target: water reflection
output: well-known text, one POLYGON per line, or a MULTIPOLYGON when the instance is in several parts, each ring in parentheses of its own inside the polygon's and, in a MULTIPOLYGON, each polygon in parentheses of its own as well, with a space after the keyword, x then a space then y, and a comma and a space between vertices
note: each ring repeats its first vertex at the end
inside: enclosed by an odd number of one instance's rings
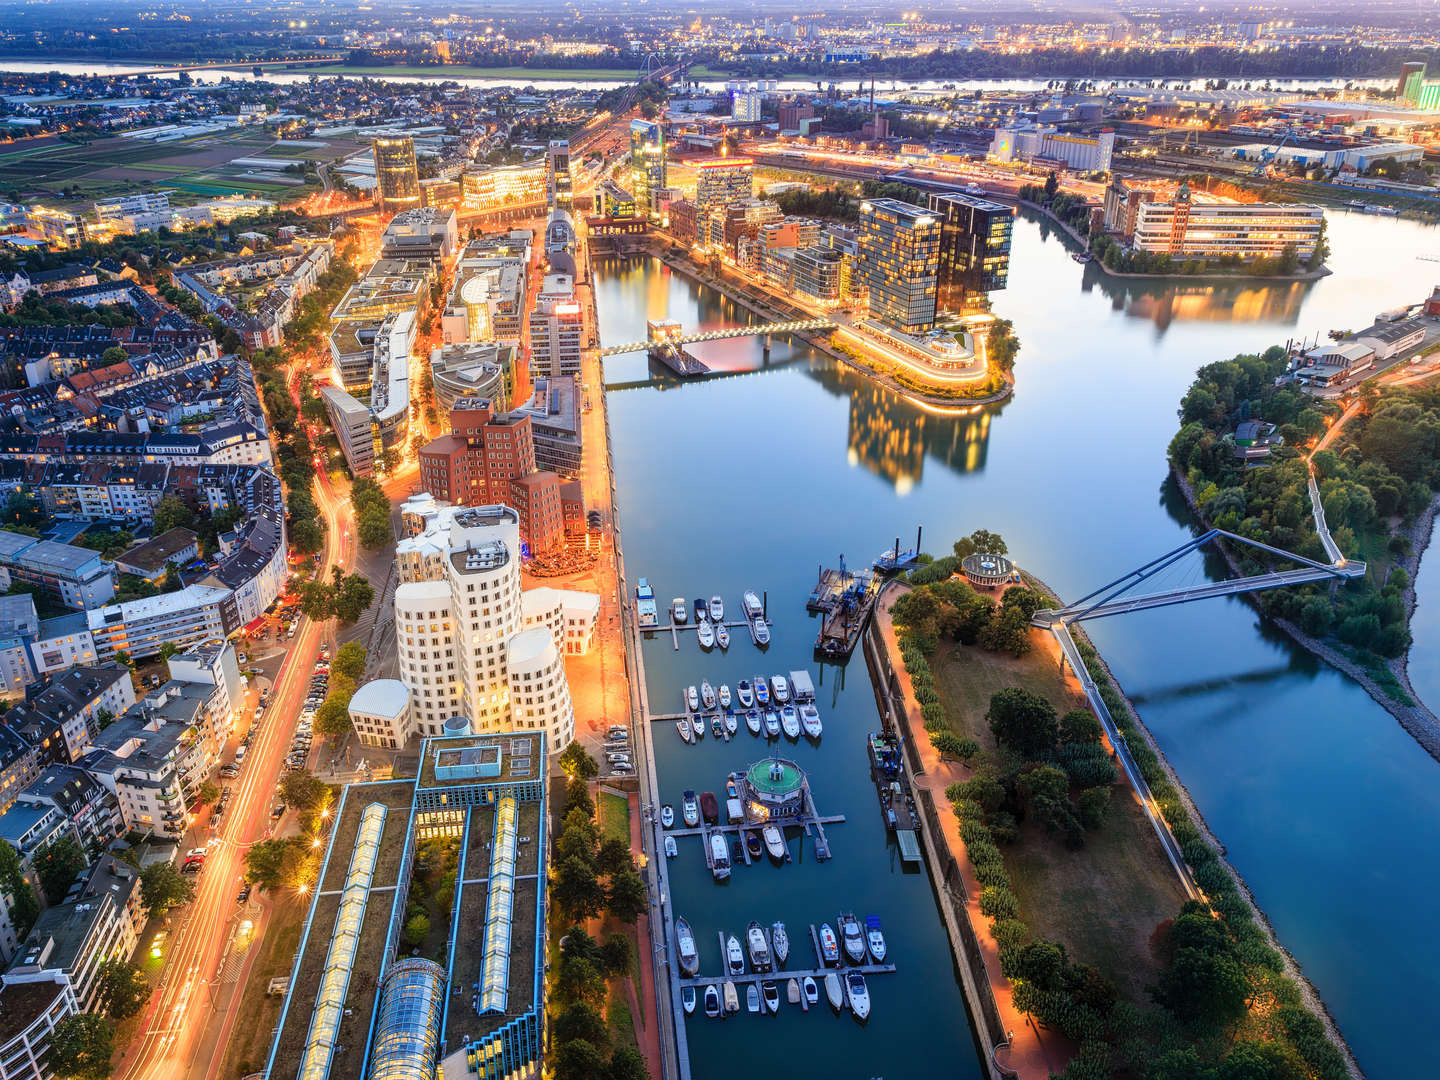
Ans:
POLYGON ((1304 301, 1316 282, 1236 283, 1214 284, 1147 278, 1116 278, 1091 263, 1085 270, 1082 287, 1087 292, 1098 288, 1111 302, 1112 308, 1134 318, 1152 321, 1162 333, 1175 321, 1234 323, 1261 322, 1278 325, 1294 325, 1298 320, 1304 301))

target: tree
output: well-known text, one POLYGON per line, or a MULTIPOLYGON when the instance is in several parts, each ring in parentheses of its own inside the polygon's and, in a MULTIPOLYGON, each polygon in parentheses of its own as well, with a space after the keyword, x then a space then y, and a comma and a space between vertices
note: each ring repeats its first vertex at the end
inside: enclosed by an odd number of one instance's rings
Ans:
POLYGON ((122 1020, 134 1015, 148 999, 151 993, 151 985, 138 968, 124 960, 108 959, 102 963, 97 973, 98 1002, 112 1019, 122 1020))
POLYGON ((323 621, 334 615, 334 590, 330 584, 317 580, 302 583, 299 587, 299 605, 302 613, 313 621, 323 621))
POLYGON ((354 622, 373 603, 375 596, 374 588, 366 578, 359 574, 352 574, 345 577, 336 589, 333 603, 335 616, 342 622, 354 622))
POLYGON ((179 527, 192 528, 195 523, 195 514, 178 496, 166 495, 157 502, 152 515, 154 535, 159 535, 173 528, 179 527))
POLYGON ((58 1076, 70 1080, 106 1080, 110 1075, 110 1061, 113 1054, 114 1028, 110 1021, 95 1013, 76 1013, 62 1019, 54 1026, 49 1043, 48 1067, 58 1076))
POLYGON ((251 845, 244 858, 246 880, 267 891, 290 887, 304 889, 313 884, 318 872, 318 862, 310 854, 310 843, 302 838, 260 840, 251 845))
POLYGON ((122 346, 111 346, 104 350, 101 355, 100 360, 101 365, 106 367, 126 362, 129 358, 128 352, 122 346))
POLYGON ((358 535, 361 545, 370 549, 380 549, 394 543, 394 536, 388 514, 367 510, 359 515, 357 525, 358 535))
POLYGON ((646 908, 647 896, 644 882, 634 870, 627 869, 611 876, 608 894, 608 908, 611 915, 627 923, 633 923, 646 908))
POLYGON ((313 719, 313 730, 318 734, 326 736, 339 736, 349 731, 353 726, 348 713, 348 699, 340 700, 333 691, 318 708, 313 719))
POLYGON ((1059 733, 1060 741, 1067 744, 1076 743, 1100 742, 1102 737, 1102 728, 1097 718, 1086 709, 1075 709, 1066 713, 1059 721, 1059 733))
POLYGON ((70 887, 89 863, 89 857, 73 837, 64 837, 49 844, 35 855, 33 862, 46 902, 52 905, 62 902, 70 887))
POLYGON ((607 1062, 600 1050, 590 1042, 577 1039, 560 1045, 553 1055, 554 1067, 554 1080, 593 1080, 605 1076, 607 1069, 607 1062))
POLYGON ((1249 987, 1247 977, 1223 922, 1199 901, 1188 901, 1172 924, 1162 947, 1167 965, 1161 977, 1159 997, 1181 1020, 1201 1028, 1217 1028, 1238 1018, 1246 1008, 1249 987))
POLYGON ((559 757, 559 765, 568 777, 579 777, 590 779, 596 776, 599 770, 598 764, 578 741, 572 740, 559 757))
POLYGON ((194 888, 191 882, 169 862, 153 863, 142 870, 140 876, 141 903, 150 917, 191 901, 194 896, 194 888))
POLYGON ((1047 201, 1054 198, 1058 191, 1059 183, 1057 174, 1052 170, 1047 175, 1044 185, 1044 189, 1045 197, 1047 201))
POLYGON ((1306 1080, 1312 1074, 1295 1048, 1280 1042, 1247 1040, 1234 1045, 1214 1073, 1215 1080, 1306 1080))
POLYGON ((213 803, 220 797, 220 787, 213 781, 207 780, 202 784, 197 793, 196 799, 198 804, 206 804, 213 803))
POLYGON ((967 762, 979 752, 979 745, 975 740, 962 737, 952 732, 944 731, 935 733, 930 736, 932 746, 942 758, 948 757, 967 762))
POLYGON ((613 933, 606 937, 600 951, 603 968, 607 976, 613 978, 626 976, 630 973, 632 960, 630 939, 623 934, 613 933))
POLYGON ((40 912, 40 904, 33 887, 25 876, 18 852, 6 841, 0 841, 0 893, 8 894, 11 899, 10 917, 15 927, 17 938, 22 938, 28 934, 40 912))
POLYGON ((286 805, 303 812, 317 808, 329 801, 330 789, 324 782, 305 770, 298 770, 284 774, 279 785, 279 795, 286 805))
POLYGON ((650 1080, 643 1056, 635 1047, 617 1047, 612 1055, 605 1080, 650 1080))
POLYGON ((166 641, 161 644, 158 654, 160 661, 167 661, 178 652, 178 647, 174 641, 166 641))
POLYGON ((1077 802, 1081 822, 1088 829, 1097 830, 1103 827, 1108 811, 1111 794, 1110 787, 1096 787, 1086 789, 1080 793, 1077 802))
POLYGON ((605 905, 607 897, 593 867, 582 859, 572 855, 563 860, 556 868, 552 885, 552 895, 559 909, 575 921, 597 916, 605 905))
POLYGON ((1055 710, 1045 698, 1025 688, 1013 687, 1000 690, 992 696, 987 716, 987 722, 998 740, 1028 759, 1039 758, 1054 748, 1058 735, 1058 726, 1055 710))
POLYGON ((407 943, 417 948, 423 943, 430 930, 430 920, 427 914, 417 913, 408 919, 404 926, 403 935, 407 943))
POLYGON ((576 1040, 583 1040, 595 1045, 605 1045, 608 1041, 608 1031, 603 1016, 587 1003, 582 1001, 569 1004, 556 1015, 551 1024, 550 1030, 552 1041, 558 1045, 576 1040))
POLYGON ((117 650, 114 656, 115 661, 125 667, 133 670, 134 663, 132 658, 128 651, 124 650, 117 650))
POLYGON ((600 873, 612 875, 625 871, 633 871, 634 865, 628 842, 618 837, 608 837, 601 843, 596 860, 597 869, 600 873))
POLYGON ((595 809, 594 804, 590 796, 587 782, 584 778, 576 776, 567 781, 565 806, 567 814, 571 809, 581 809, 586 817, 593 817, 595 809))
POLYGON ((358 684, 365 671, 367 652, 365 647, 356 642, 347 642, 339 647, 330 664, 332 676, 345 677, 358 684))

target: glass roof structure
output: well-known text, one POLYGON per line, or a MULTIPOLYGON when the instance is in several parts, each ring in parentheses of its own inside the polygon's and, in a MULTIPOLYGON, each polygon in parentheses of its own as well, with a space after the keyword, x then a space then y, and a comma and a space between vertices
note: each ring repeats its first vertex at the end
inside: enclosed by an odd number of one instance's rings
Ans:
POLYGON ((415 1080, 434 1076, 440 1041, 440 1029, 446 982, 445 970, 439 965, 426 959, 410 958, 393 964, 382 981, 374 1043, 368 1080, 415 1080))
POLYGON ((507 795, 497 800, 487 903, 484 961, 479 1010, 482 1015, 488 1012, 504 1012, 507 1001, 516 850, 517 802, 513 796, 507 795))
POLYGON ((296 1080, 325 1080, 329 1072, 332 1054, 344 1007, 350 974, 356 952, 385 822, 386 807, 377 802, 367 805, 362 814, 315 1003, 315 1008, 296 1080))

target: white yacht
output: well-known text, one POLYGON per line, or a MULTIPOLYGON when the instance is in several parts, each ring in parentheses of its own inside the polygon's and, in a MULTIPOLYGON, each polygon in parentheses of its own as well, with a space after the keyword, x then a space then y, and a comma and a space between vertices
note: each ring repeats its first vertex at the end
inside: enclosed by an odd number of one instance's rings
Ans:
POLYGON ((727 710, 731 707, 732 697, 728 684, 722 684, 718 691, 718 699, 720 707, 727 710))
POLYGON ((683 792, 682 805, 682 816, 687 827, 693 828, 699 825, 699 807, 696 794, 692 789, 688 789, 683 792))
POLYGON ((724 719, 723 721, 726 733, 732 737, 738 732, 738 720, 734 713, 727 710, 724 714, 724 719))
POLYGON ((773 1014, 778 1013, 780 1002, 778 986, 773 980, 767 980, 761 986, 765 1007, 773 1014))
POLYGON ((777 921, 772 924, 771 933, 772 949, 777 962, 782 965, 788 960, 789 948, 789 943, 787 931, 783 922, 777 921))
POLYGON ((841 913, 838 917, 837 921, 845 952, 854 963, 863 963, 866 955, 866 943, 858 920, 853 914, 841 913))
POLYGON ((670 835, 666 835, 664 839, 664 851, 667 858, 673 858, 678 856, 678 847, 674 836, 670 835))
POLYGON ((780 710, 781 723, 784 733, 788 738, 795 739, 799 737, 801 729, 798 713, 793 706, 787 705, 780 710))
POLYGON ((770 678, 770 682, 772 697, 776 704, 783 705, 788 703, 790 698, 790 691, 788 681, 785 676, 777 674, 770 678))
POLYGON ((692 684, 686 688, 684 695, 685 705, 688 711, 693 712, 698 711, 700 703, 699 693, 696 687, 692 684))
POLYGON ((767 738, 776 738, 780 735, 781 728, 779 716, 772 710, 766 710, 764 714, 764 725, 767 738))
POLYGON ((752 590, 746 590, 742 597, 742 604, 745 615, 752 619, 763 614, 763 606, 760 597, 752 590))
POLYGON ((714 984, 706 985, 704 1007, 705 1015, 710 1018, 716 1018, 720 1016, 721 1010, 720 991, 714 984))
POLYGON ((756 617, 752 622, 753 632, 756 643, 760 646, 765 646, 769 644, 770 638, 770 631, 768 626, 761 617, 756 617))
POLYGON ((817 739, 821 737, 822 731, 822 723, 818 711, 814 705, 810 704, 800 705, 799 712, 800 723, 806 735, 811 738, 817 739))
POLYGON ((753 689, 749 681, 742 679, 737 683, 736 692, 736 696, 740 707, 747 709, 753 708, 755 704, 755 697, 753 689))
POLYGON ((710 683, 706 680, 702 682, 700 689, 700 695, 701 703, 705 711, 712 711, 716 708, 717 702, 717 696, 715 690, 710 683))
POLYGON ((699 622, 697 629, 699 638, 699 642, 702 648, 709 649, 713 647, 715 643, 715 633, 714 628, 708 619, 702 617, 699 622))
POLYGON ((712 875, 716 881, 727 880, 731 872, 731 864, 728 847, 724 833, 714 832, 710 836, 712 861, 712 875))
POLYGON ((660 815, 662 827, 668 829, 674 826, 674 813, 673 808, 669 803, 662 806, 660 815))
POLYGON ((824 981, 828 1001, 833 1008, 838 1011, 844 1006, 844 991, 839 975, 834 972, 828 972, 825 977, 824 981))
POLYGON ((847 995, 851 1010, 857 1019, 864 1020, 868 1017, 870 1010, 870 1001, 867 987, 863 975, 856 971, 852 971, 847 975, 846 986, 847 995))
POLYGON ((688 609, 686 601, 684 597, 677 597, 672 600, 672 608, 671 608, 673 623, 680 625, 684 625, 688 623, 688 609))
POLYGON ((764 930, 758 922, 752 921, 747 928, 747 944, 752 971, 762 971, 768 969, 770 965, 770 955, 769 946, 764 930))
POLYGON ((724 606, 722 598, 718 594, 712 596, 708 603, 708 611, 710 620, 718 624, 724 620, 724 606))
POLYGON ((688 976, 693 976, 698 972, 699 964, 698 952, 692 930, 686 919, 681 917, 676 919, 675 925, 677 954, 681 970, 688 976))
POLYGON ((759 991, 754 983, 748 983, 746 990, 746 1004, 747 1012, 754 1014, 761 1012, 760 998, 759 991))
POLYGON ((744 955, 739 940, 733 935, 729 935, 726 944, 726 953, 727 971, 730 976, 744 974, 744 955))
POLYGON ((722 623, 714 623, 714 634, 716 642, 722 650, 728 650, 730 642, 730 634, 728 628, 722 623))
POLYGON ((883 963, 887 949, 880 918, 874 915, 868 915, 866 919, 866 938, 869 951, 876 963, 883 963))
POLYGON ((772 823, 764 825, 761 831, 766 850, 772 858, 783 861, 788 853, 783 833, 779 827, 772 823))
POLYGON ((688 744, 694 742, 695 737, 688 718, 683 716, 676 723, 678 733, 682 739, 688 744))
POLYGON ((804 1000, 807 1006, 812 1006, 818 1004, 819 996, 818 987, 813 977, 808 975, 802 979, 802 989, 804 1000))
POLYGON ((682 1003, 684 1010, 687 1015, 692 1015, 696 1010, 697 997, 695 987, 691 986, 682 987, 682 1003))
POLYGON ((759 712, 752 708, 746 710, 746 724, 752 735, 759 736, 761 729, 761 717, 759 712))

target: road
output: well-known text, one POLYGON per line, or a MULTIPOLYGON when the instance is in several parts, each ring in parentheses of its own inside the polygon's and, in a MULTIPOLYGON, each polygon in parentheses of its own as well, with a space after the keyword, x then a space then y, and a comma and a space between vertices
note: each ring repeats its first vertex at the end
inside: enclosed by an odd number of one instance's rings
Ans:
MULTIPOLYGON (((140 1036, 128 1047, 112 1075, 129 1080, 217 1080, 224 1058, 224 1047, 238 1020, 245 973, 231 985, 216 986, 241 917, 253 917, 256 937, 266 931, 268 908, 243 912, 236 902, 246 849, 269 834, 273 798, 320 648, 330 641, 331 625, 303 618, 275 679, 264 721, 249 750, 241 775, 233 783, 230 807, 198 881, 195 897, 171 935, 165 974, 145 1010, 140 1036)), ((328 524, 322 566, 348 568, 353 558, 347 502, 335 492, 323 472, 316 487, 317 504, 328 524)))

